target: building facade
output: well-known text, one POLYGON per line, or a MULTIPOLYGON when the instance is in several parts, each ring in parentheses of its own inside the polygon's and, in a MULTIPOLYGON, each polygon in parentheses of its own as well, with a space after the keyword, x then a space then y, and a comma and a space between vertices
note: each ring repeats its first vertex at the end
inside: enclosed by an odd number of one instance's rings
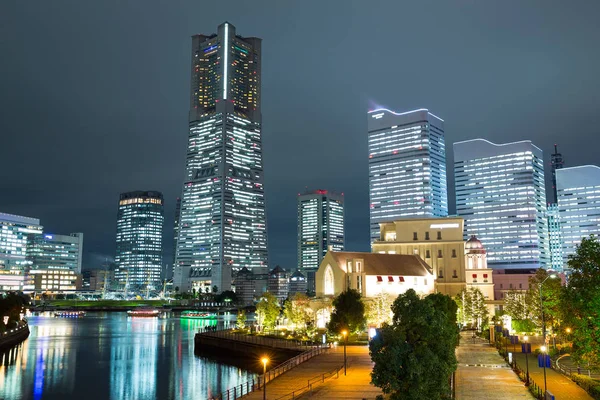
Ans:
POLYGON ((304 274, 297 270, 290 276, 289 283, 289 295, 290 297, 296 294, 307 294, 307 280, 304 274))
POLYGON ((546 215, 546 199, 542 150, 535 146, 529 141, 524 141, 497 145, 482 138, 454 143, 454 158, 456 205, 458 215, 464 218, 466 240, 474 234, 486 247, 488 264, 495 269, 526 269, 546 267, 548 251, 548 231, 546 215))
POLYGON ((20 216, 10 214, 0 213, 0 290, 23 290, 25 285, 26 275, 29 269, 31 263, 27 258, 28 249, 31 248, 34 239, 38 236, 42 235, 42 227, 39 219, 20 216))
POLYGON ((371 242, 379 238, 379 223, 409 217, 425 218, 430 217, 442 217, 448 215, 444 121, 427 110, 423 109, 402 113, 397 113, 384 108, 368 112, 369 177, 371 242))
POLYGON ((565 266, 568 261, 568 257, 576 252, 577 245, 581 243, 582 238, 592 235, 600 235, 600 167, 592 165, 559 169, 556 172, 558 203, 563 247, 563 262, 565 266))
POLYGON ((58 292, 70 292, 82 289, 82 275, 77 273, 73 270, 69 269, 32 269, 29 273, 25 290, 57 293, 58 292))
POLYGON ((287 271, 277 265, 273 270, 270 271, 268 276, 267 283, 267 290, 271 293, 278 299, 281 305, 287 299, 289 292, 289 279, 287 271))
POLYGON ((160 192, 152 191, 134 191, 120 194, 117 218, 116 251, 115 262, 116 266, 115 279, 126 291, 161 290, 162 256, 162 239, 164 219, 164 209, 163 196, 160 192))
POLYGON ((548 233, 549 249, 549 265, 552 270, 558 271, 562 271, 564 264, 562 231, 560 221, 560 214, 558 204, 549 204, 547 208, 548 233))
POLYGON ((83 253, 83 233, 73 233, 69 235, 46 234, 46 233, 42 235, 34 234, 28 252, 27 258, 30 262, 31 269, 38 270, 69 270, 77 274, 81 273, 83 253))
POLYGON ((189 129, 186 170, 181 199, 181 208, 174 274, 174 285, 187 292, 194 287, 209 285, 217 287, 218 291, 228 290, 237 271, 245 267, 254 272, 266 274, 268 265, 266 217, 262 155, 261 112, 261 38, 236 36, 236 28, 226 21, 218 27, 217 33, 210 35, 196 35, 192 37, 192 54, 189 129))
POLYGON ((308 279, 308 290, 315 292, 314 275, 326 253, 330 249, 336 251, 343 251, 345 242, 344 233, 344 200, 343 195, 332 193, 325 190, 317 190, 298 195, 297 201, 298 225, 297 253, 298 257, 298 268, 308 279))
POLYGON ((440 293, 455 296, 466 286, 465 263, 465 242, 463 236, 463 219, 459 217, 447 217, 445 218, 409 218, 401 219, 391 222, 381 223, 381 233, 379 239, 372 244, 372 251, 376 253, 417 255, 431 267, 436 286, 436 290, 440 293))

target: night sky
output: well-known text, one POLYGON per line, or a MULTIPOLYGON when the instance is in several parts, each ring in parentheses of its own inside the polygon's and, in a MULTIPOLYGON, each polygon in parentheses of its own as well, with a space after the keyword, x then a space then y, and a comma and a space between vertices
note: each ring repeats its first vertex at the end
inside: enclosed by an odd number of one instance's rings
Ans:
MULTIPOLYGON (((481 137, 498 143, 530 139, 543 150, 547 168, 554 143, 558 143, 567 165, 600 164, 600 47, 600 2, 596 1, 359 1, 91 1, 52 1, 3 1, 0 5, 0 212, 37 217, 49 233, 84 232, 84 269, 99 267, 106 257, 113 258, 119 192, 156 189, 165 195, 165 263, 171 260, 175 202, 183 183, 188 126, 191 34, 211 34, 226 20, 235 25, 239 35, 263 38, 262 77, 263 139, 270 261, 290 269, 296 266, 296 194, 308 187, 344 192, 346 204, 346 246, 349 250, 368 251, 368 227, 367 110, 381 105, 401 112, 424 107, 445 120, 448 174, 452 182, 452 142, 481 137)), ((454 212, 453 190, 450 182, 450 212, 454 212)))

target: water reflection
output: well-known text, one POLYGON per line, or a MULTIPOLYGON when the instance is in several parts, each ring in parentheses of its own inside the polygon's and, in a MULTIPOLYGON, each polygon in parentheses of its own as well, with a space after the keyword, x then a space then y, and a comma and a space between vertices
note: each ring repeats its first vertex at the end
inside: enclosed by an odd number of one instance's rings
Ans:
MULTIPOLYGON (((180 319, 173 316, 165 318, 131 318, 122 313, 91 313, 83 319, 57 319, 50 316, 35 316, 30 318, 31 336, 22 344, 1 355, 0 378, 0 387, 5 400, 28 399, 67 399, 84 397, 88 400, 99 399, 172 399, 176 400, 205 399, 212 395, 253 378, 253 374, 235 367, 221 364, 194 356, 194 345, 193 336, 198 329, 217 321, 180 319)), ((231 323, 230 319, 223 319, 219 323, 231 323)))

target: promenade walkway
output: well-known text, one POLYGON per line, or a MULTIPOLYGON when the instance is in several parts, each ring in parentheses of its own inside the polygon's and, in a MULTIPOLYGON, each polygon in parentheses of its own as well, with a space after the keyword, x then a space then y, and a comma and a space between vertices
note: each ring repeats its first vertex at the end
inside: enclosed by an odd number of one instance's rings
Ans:
POLYGON ((527 399, 533 399, 533 397, 517 376, 498 353, 495 347, 489 345, 487 341, 479 338, 471 339, 471 332, 461 332, 461 340, 456 352, 458 360, 458 369, 456 375, 456 400, 477 400, 484 399, 488 400, 527 399))
MULTIPOLYGON (((291 393, 295 390, 294 399, 308 399, 312 398, 319 399, 368 399, 373 400, 377 395, 382 393, 380 389, 370 384, 370 373, 373 366, 371 362, 367 346, 347 346, 347 352, 348 362, 347 375, 345 376, 342 368, 339 373, 327 378, 323 381, 316 378, 326 372, 332 371, 343 366, 343 347, 339 346, 326 353, 316 356, 273 380, 267 384, 267 399, 273 400, 282 399, 292 399, 291 393), (313 383, 311 392, 306 387, 309 380, 313 383)), ((260 400, 264 397, 261 389, 242 397, 246 400, 260 400)))

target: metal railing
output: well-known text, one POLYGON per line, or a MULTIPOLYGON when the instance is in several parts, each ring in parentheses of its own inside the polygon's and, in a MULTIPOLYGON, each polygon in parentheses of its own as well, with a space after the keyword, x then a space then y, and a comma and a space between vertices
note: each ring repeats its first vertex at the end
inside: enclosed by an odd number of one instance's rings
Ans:
POLYGON ((231 388, 208 399, 209 400, 234 400, 261 388, 265 384, 302 363, 315 356, 321 354, 330 348, 323 346, 321 347, 315 347, 298 355, 269 370, 263 375, 231 388))
POLYGON ((313 386, 319 383, 324 383, 326 379, 333 378, 334 374, 337 379, 339 376, 339 372, 345 367, 342 365, 339 367, 337 367, 333 370, 319 375, 309 379, 307 385, 297 389, 283 396, 277 398, 276 400, 283 400, 294 399, 298 396, 308 391, 312 392, 313 386))
POLYGON ((204 336, 214 337, 236 341, 250 344, 254 344, 266 347, 288 349, 305 350, 312 347, 311 343, 294 340, 270 338, 259 336, 254 336, 241 333, 237 333, 233 332, 229 329, 223 330, 209 330, 200 330, 199 333, 204 336))

